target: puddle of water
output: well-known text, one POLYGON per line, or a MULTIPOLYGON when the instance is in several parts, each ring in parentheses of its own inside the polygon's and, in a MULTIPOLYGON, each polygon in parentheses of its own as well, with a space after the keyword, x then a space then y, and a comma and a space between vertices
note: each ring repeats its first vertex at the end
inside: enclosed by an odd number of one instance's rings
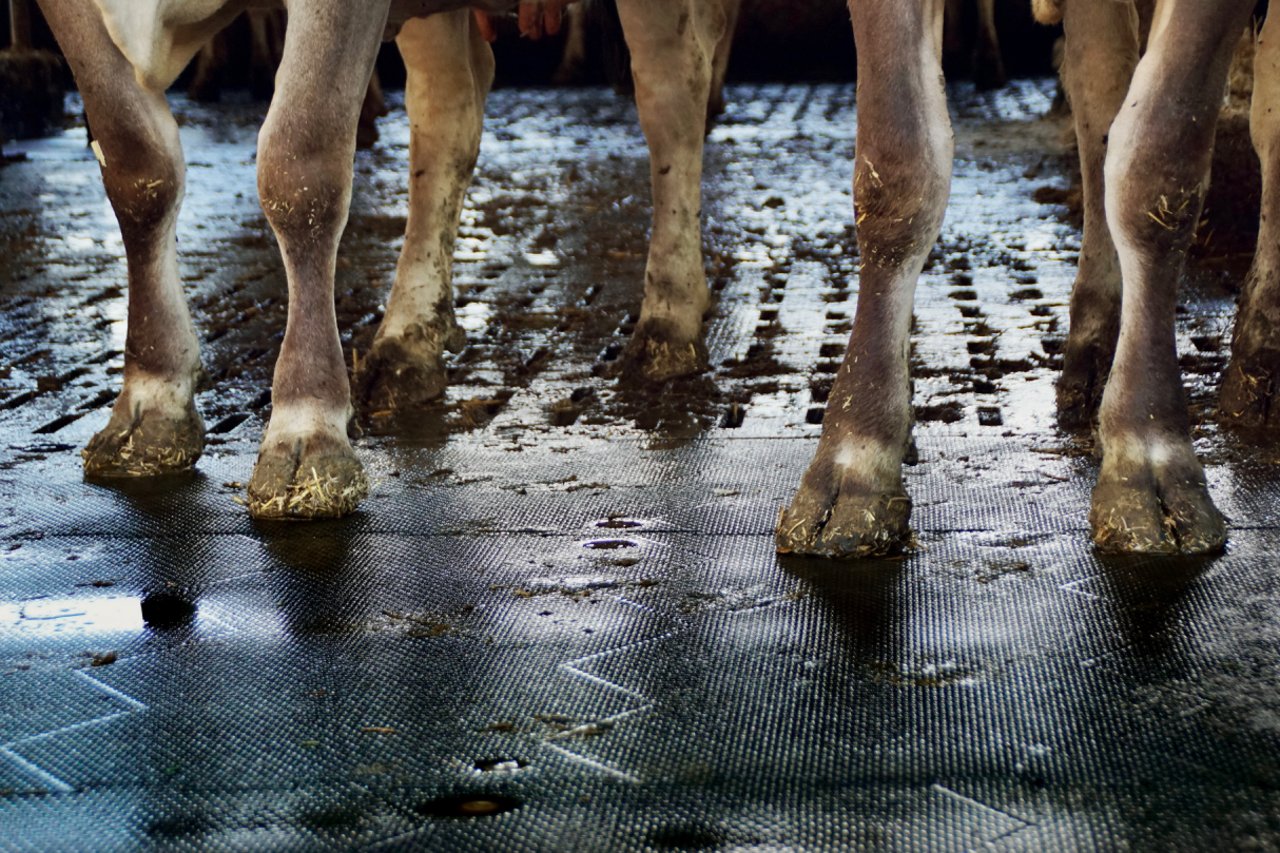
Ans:
POLYGON ((141 601, 135 597, 87 597, 81 598, 38 599, 19 603, 0 605, 0 625, 6 625, 25 635, 48 637, 74 635, 88 635, 137 634, 145 628, 141 601))
POLYGON ((609 529, 637 529, 644 526, 644 522, 634 519, 620 517, 605 519, 594 522, 593 526, 598 528, 609 529))
POLYGON ((519 808, 523 805, 522 801, 515 797, 497 794, 481 793, 483 794, 464 794, 445 796, 428 801, 416 807, 419 813, 436 818, 468 818, 492 816, 512 811, 519 808))
POLYGON ((583 547, 590 550, 611 550, 638 547, 638 543, 634 541, 625 539, 594 539, 583 543, 583 547))

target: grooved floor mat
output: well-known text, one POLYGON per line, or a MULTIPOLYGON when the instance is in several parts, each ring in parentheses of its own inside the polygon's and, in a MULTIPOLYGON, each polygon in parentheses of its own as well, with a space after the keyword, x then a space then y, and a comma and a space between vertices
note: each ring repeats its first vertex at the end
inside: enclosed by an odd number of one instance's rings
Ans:
MULTIPOLYGON (((1235 268, 1190 275, 1177 334, 1201 452, 1215 498, 1233 522, 1230 549, 1216 560, 1102 559, 1089 546, 1086 515, 1096 464, 1090 439, 1056 428, 1053 398, 1080 235, 1050 203, 1070 181, 1048 81, 1023 81, 992 94, 952 88, 957 174, 942 238, 918 287, 913 345, 918 463, 906 469, 920 546, 906 558, 847 565, 775 556, 772 527, 812 455, 859 286, 850 192, 856 116, 851 85, 731 86, 728 113, 708 137, 704 215, 708 275, 718 298, 707 325, 713 370, 652 395, 606 377, 638 314, 648 227, 648 161, 632 106, 602 90, 494 92, 457 253, 457 304, 469 343, 452 361, 448 398, 413 424, 370 423, 356 445, 375 485, 362 510, 342 522, 256 524, 240 504, 270 407, 268 384, 284 321, 284 274, 255 195, 254 146, 261 105, 175 103, 189 166, 179 252, 209 377, 198 398, 211 438, 196 473, 157 484, 86 484, 77 451, 105 421, 122 369, 125 301, 121 242, 82 131, 15 146, 27 159, 0 172, 0 850, 478 849, 1264 850, 1280 848, 1280 524, 1276 454, 1219 429, 1211 408, 1229 343, 1235 268)), ((369 348, 405 227, 407 119, 396 97, 377 148, 361 153, 336 290, 347 356, 369 348)))

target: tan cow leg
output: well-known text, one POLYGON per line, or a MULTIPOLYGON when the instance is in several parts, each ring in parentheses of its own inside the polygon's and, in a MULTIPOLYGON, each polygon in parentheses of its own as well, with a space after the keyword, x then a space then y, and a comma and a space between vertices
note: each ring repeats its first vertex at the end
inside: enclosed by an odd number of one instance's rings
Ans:
POLYGON ((1138 18, 1133 6, 1113 0, 1066 0, 1064 15, 1066 46, 1062 75, 1072 107, 1083 182, 1084 232, 1070 307, 1070 325, 1062 372, 1056 389, 1060 423, 1069 428, 1091 427, 1112 362, 1119 327, 1121 283, 1117 254, 1106 222, 1104 172, 1108 133, 1127 91, 1138 59, 1138 18))
POLYGON ((468 10, 407 21, 396 40, 408 69, 406 103, 411 124, 409 206, 406 234, 388 307, 370 352, 360 359, 356 376, 357 393, 363 411, 375 416, 413 410, 443 395, 446 384, 444 350, 458 351, 466 340, 454 317, 452 283, 453 252, 465 193, 471 179, 480 145, 485 100, 493 78, 493 51, 480 35, 468 10))
POLYGON ((257 517, 334 517, 350 512, 367 491, 367 481, 346 435, 351 411, 348 381, 337 328, 333 286, 338 243, 349 209, 357 119, 383 30, 387 4, 351 4, 341 0, 293 0, 275 95, 259 137, 258 182, 263 209, 280 245, 289 284, 288 320, 272 386, 273 411, 248 490, 250 512, 257 517))
POLYGON ((942 0, 909 3, 898 0, 854 0, 850 3, 857 47, 858 76, 854 198, 861 263, 857 309, 848 348, 829 397, 817 452, 792 503, 780 519, 776 537, 778 551, 847 558, 885 555, 909 543, 910 502, 902 482, 901 465, 908 447, 912 409, 908 357, 913 298, 918 277, 939 232, 949 192, 953 147, 940 66, 942 0))
MULTIPOLYGON (((201 371, 198 346, 179 279, 175 236, 177 215, 183 194, 185 170, 177 127, 161 88, 152 91, 138 84, 133 69, 110 39, 91 0, 64 0, 40 4, 72 68, 101 152, 103 182, 121 229, 128 267, 128 311, 123 388, 114 405, 108 425, 91 439, 83 454, 86 476, 127 477, 157 475, 190 468, 202 453, 205 427, 194 405, 194 391, 201 371)), ((200 48, 193 30, 188 48, 192 54, 200 48)))
POLYGON ((1250 120, 1252 141, 1261 163, 1263 181, 1261 218, 1255 257, 1242 294, 1233 337, 1232 355, 1221 390, 1220 409, 1223 416, 1246 427, 1280 429, 1280 406, 1274 405, 1280 390, 1280 109, 1280 11, 1269 14, 1259 37, 1254 62, 1254 84, 1250 120))
POLYGON ((1224 547, 1225 523, 1209 497, 1202 469, 1190 442, 1188 410, 1177 359, 1174 325, 1178 285, 1204 197, 1216 124, 1233 49, 1252 5, 1252 0, 1207 3, 1200 0, 1163 0, 1156 12, 1148 50, 1137 66, 1129 93, 1111 129, 1105 169, 1107 218, 1118 251, 1124 286, 1121 322, 1115 360, 1102 402, 1100 424, 1103 460, 1090 517, 1096 546, 1108 552, 1205 553, 1224 547))
POLYGON ((708 361, 700 327, 710 299, 702 260, 700 219, 703 140, 715 49, 727 27, 722 0, 619 0, 618 10, 631 54, 639 117, 650 151, 654 216, 640 318, 620 365, 624 373, 638 380, 656 382, 705 370, 708 361))

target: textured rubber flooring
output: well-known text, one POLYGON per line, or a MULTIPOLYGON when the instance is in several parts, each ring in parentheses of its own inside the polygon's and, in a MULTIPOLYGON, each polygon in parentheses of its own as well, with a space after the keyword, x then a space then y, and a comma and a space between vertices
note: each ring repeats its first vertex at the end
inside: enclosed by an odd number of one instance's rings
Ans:
MULTIPOLYGON (((179 244, 211 382, 199 397, 212 440, 196 474, 163 484, 113 488, 82 482, 77 451, 104 422, 121 369, 124 305, 119 238, 81 132, 24 146, 28 158, 0 175, 0 849, 762 849, 1280 849, 1280 594, 1275 456, 1218 431, 1209 411, 1230 328, 1229 272, 1192 280, 1178 333, 1212 490, 1233 523, 1229 553, 1213 561, 1101 560, 1090 550, 1084 518, 1095 465, 1087 438, 1057 432, 1051 398, 1079 235, 1032 192, 1068 182, 1048 82, 1026 82, 991 96, 954 90, 958 175, 942 241, 919 288, 915 342, 918 465, 907 470, 921 547, 906 559, 855 565, 776 558, 771 528, 810 457, 857 293, 850 199, 853 89, 837 85, 737 87, 708 147, 707 265, 720 299, 708 328, 715 371, 651 398, 601 377, 635 320, 647 225, 647 162, 632 108, 600 90, 496 92, 458 254, 459 311, 469 334, 445 405, 409 427, 374 424, 356 445, 376 485, 354 518, 307 525, 254 524, 239 503, 269 406, 266 385, 283 323, 283 274, 253 193, 254 106, 177 104, 191 173, 179 244)), ((338 286, 345 346, 360 351, 371 341, 403 228, 405 114, 393 111, 378 149, 362 153, 338 286)))

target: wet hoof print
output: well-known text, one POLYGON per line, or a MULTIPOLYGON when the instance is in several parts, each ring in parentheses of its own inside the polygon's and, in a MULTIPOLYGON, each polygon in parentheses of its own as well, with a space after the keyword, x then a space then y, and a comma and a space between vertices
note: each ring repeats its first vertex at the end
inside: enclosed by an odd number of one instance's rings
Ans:
POLYGON ((803 486, 790 506, 781 513, 776 532, 776 549, 779 554, 794 554, 848 560, 893 556, 909 550, 914 546, 914 537, 908 524, 913 503, 905 493, 876 495, 862 494, 822 494, 803 486))
POLYGON ((1225 547, 1227 536, 1224 518, 1211 501, 1203 477, 1173 478, 1155 475, 1148 470, 1122 476, 1103 474, 1094 490, 1090 518, 1094 543, 1100 552, 1110 554, 1204 555, 1221 552, 1225 547))
POLYGON ((709 354, 701 337, 690 340, 663 328, 664 324, 651 322, 642 324, 637 328, 617 362, 614 373, 620 379, 658 385, 669 380, 703 373, 709 369, 709 354))
POLYGON ((368 480, 352 451, 330 453, 323 455, 303 453, 299 441, 291 454, 278 447, 269 451, 265 446, 259 456, 248 490, 248 506, 251 517, 259 519, 304 520, 342 517, 353 512, 369 490, 368 480))
POLYGON ((355 367, 353 384, 360 408, 368 417, 377 418, 423 409, 438 401, 445 393, 447 377, 443 356, 445 348, 456 352, 464 341, 461 331, 456 328, 443 340, 438 332, 426 332, 416 326, 414 332, 403 337, 376 339, 369 353, 360 359, 355 367))
POLYGON ((90 479, 106 479, 152 477, 181 472, 192 469, 204 450, 204 423, 192 405, 180 418, 135 412, 130 419, 114 411, 106 428, 94 435, 82 452, 85 476, 90 479))

